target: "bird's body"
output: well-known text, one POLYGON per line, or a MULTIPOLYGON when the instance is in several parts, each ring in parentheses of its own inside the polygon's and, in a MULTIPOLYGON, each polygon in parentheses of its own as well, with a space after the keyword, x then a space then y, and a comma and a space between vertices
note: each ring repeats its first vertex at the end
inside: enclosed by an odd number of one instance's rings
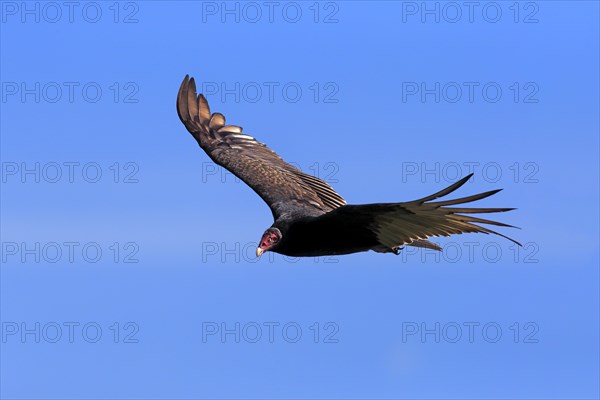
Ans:
POLYGON ((273 226, 285 233, 282 237, 278 245, 273 251, 284 255, 297 257, 310 256, 340 255, 371 250, 378 244, 376 239, 372 232, 367 229, 363 221, 344 218, 345 210, 356 206, 346 205, 331 212, 318 217, 303 217, 289 221, 276 221, 273 226), (331 223, 333 213, 342 215, 338 222, 331 223))
POLYGON ((202 94, 196 95, 195 79, 186 77, 181 86, 177 100, 177 108, 180 119, 202 148, 214 162, 228 169, 254 190, 270 206, 275 222, 264 233, 257 249, 258 257, 267 250, 290 256, 318 256, 347 254, 371 250, 398 254, 400 247, 405 245, 442 250, 439 246, 427 240, 428 237, 474 232, 500 235, 518 244, 512 239, 478 224, 509 226, 498 222, 467 215, 508 211, 513 208, 477 208, 449 207, 482 199, 498 192, 497 190, 457 199, 433 201, 451 193, 467 182, 471 175, 436 193, 418 200, 400 203, 379 203, 359 205, 348 205, 344 199, 324 181, 303 172, 287 163, 265 145, 252 137, 244 134, 239 126, 225 125, 225 117, 218 113, 211 114, 206 100, 202 94))

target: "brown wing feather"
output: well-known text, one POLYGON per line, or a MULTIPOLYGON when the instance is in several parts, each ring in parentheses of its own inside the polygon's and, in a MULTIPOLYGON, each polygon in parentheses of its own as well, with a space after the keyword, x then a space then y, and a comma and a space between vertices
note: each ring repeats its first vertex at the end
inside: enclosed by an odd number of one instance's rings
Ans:
POLYGON ((383 205, 387 207, 374 214, 371 227, 381 244, 393 249, 403 245, 408 245, 433 236, 446 236, 463 233, 474 232, 499 235, 519 245, 520 243, 502 234, 485 227, 475 224, 483 224, 507 227, 514 227, 503 223, 461 214, 474 214, 503 212, 513 210, 513 208, 462 208, 444 207, 450 205, 462 204, 479 200, 490 196, 500 191, 495 190, 457 199, 433 202, 430 201, 450 194, 467 182, 471 174, 445 189, 430 196, 411 202, 383 205))
POLYGON ((211 114, 206 100, 202 94, 197 95, 194 79, 186 76, 178 92, 177 109, 180 119, 202 148, 214 162, 226 168, 253 189, 270 207, 276 219, 282 214, 291 210, 301 208, 311 215, 316 215, 330 211, 346 204, 345 200, 324 181, 304 173, 286 162, 264 144, 248 135, 242 134, 242 127, 225 124, 225 117, 219 113, 211 114))

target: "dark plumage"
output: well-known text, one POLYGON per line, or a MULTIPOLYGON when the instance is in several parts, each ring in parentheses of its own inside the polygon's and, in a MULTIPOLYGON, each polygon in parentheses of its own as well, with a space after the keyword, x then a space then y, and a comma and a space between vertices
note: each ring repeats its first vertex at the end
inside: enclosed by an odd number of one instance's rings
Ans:
POLYGON ((231 171, 255 191, 270 206, 275 222, 263 235, 257 250, 257 255, 270 251, 292 256, 315 256, 345 254, 371 250, 398 254, 403 245, 431 248, 441 250, 439 246, 425 239, 434 236, 446 236, 468 232, 493 233, 521 245, 513 239, 478 224, 511 227, 502 223, 463 214, 494 213, 508 211, 513 208, 466 208, 459 205, 488 197, 500 191, 496 190, 457 199, 434 201, 451 193, 468 181, 472 174, 436 193, 418 200, 400 203, 384 203, 360 205, 347 205, 344 199, 325 182, 303 172, 287 163, 265 145, 252 137, 244 134, 240 126, 226 125, 224 116, 219 113, 211 114, 207 101, 201 93, 197 95, 194 79, 186 76, 180 88, 177 99, 177 109, 180 119, 202 148, 215 163, 231 171))

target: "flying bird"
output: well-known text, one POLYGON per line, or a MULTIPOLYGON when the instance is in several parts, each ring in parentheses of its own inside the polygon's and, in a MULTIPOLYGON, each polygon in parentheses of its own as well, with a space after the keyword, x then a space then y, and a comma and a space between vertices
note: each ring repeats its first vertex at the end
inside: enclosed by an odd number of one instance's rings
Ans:
POLYGON ((225 116, 217 112, 212 114, 204 95, 196 93, 195 80, 186 75, 181 85, 177 98, 177 109, 179 118, 201 147, 214 162, 230 171, 254 190, 268 205, 275 221, 263 234, 256 250, 257 257, 268 251, 295 257, 310 256, 341 255, 372 250, 377 252, 399 254, 404 245, 441 250, 438 245, 427 240, 431 237, 474 232, 499 235, 519 245, 517 241, 478 224, 513 227, 507 224, 464 214, 483 214, 509 211, 515 208, 465 208, 463 204, 486 198, 500 191, 501 189, 450 200, 437 200, 450 194, 465 184, 473 174, 468 175, 445 189, 420 199, 407 202, 351 205, 326 182, 306 173, 287 163, 267 146, 251 136, 243 134, 240 126, 226 124, 225 116))

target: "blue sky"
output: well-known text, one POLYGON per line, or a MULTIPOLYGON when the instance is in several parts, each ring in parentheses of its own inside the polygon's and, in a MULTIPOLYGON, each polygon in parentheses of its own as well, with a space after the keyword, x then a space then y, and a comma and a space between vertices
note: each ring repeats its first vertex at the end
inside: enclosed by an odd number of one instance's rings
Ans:
POLYGON ((0 397, 9 399, 218 398, 599 398, 599 153, 598 2, 395 2, 156 2, 1 2, 1 280, 0 397), (519 249, 503 238, 472 234, 434 240, 446 248, 442 254, 407 248, 400 256, 364 253, 349 256, 296 259, 269 254, 257 261, 252 253, 261 234, 272 222, 270 211, 249 188, 212 164, 183 127, 175 112, 175 96, 185 74, 195 76, 213 108, 302 169, 329 181, 350 203, 407 201, 433 193, 472 171, 476 176, 457 193, 463 195, 505 188, 481 205, 519 208, 498 218, 522 229, 503 231, 526 245, 519 249))

